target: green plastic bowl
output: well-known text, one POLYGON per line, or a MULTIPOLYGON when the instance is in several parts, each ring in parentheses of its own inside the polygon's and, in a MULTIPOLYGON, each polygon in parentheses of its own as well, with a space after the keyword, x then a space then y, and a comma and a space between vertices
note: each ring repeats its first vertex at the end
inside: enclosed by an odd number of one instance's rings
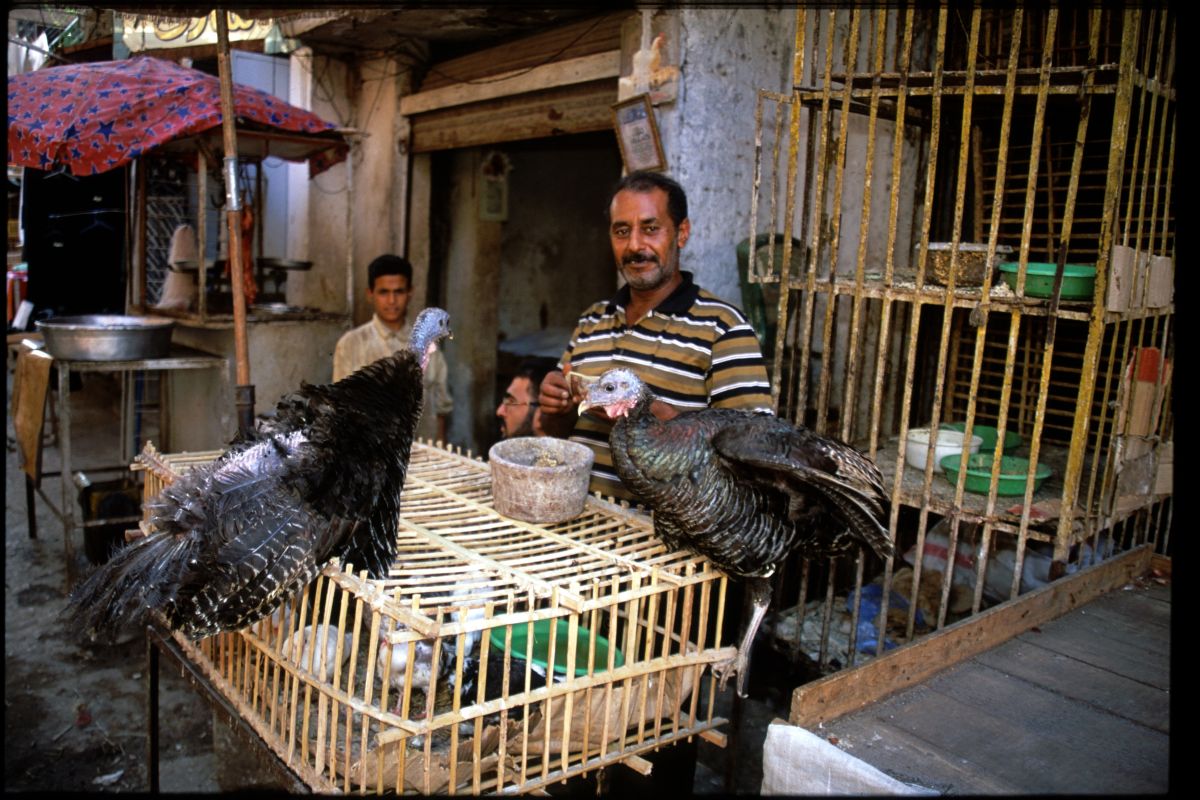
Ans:
MULTIPOLYGON (((1066 264, 1064 268, 1061 295, 1061 299, 1092 299, 1097 268, 1092 265, 1066 264)), ((1025 289, 1025 296, 1047 298, 1052 296, 1057 265, 1053 263, 1037 262, 1028 262, 1027 267, 1025 289)), ((1009 286, 1015 291, 1020 263, 1015 262, 1000 263, 999 268, 1009 286)))
MULTIPOLYGON (((1029 463, 1027 458, 1012 456, 1002 456, 998 481, 997 494, 1007 496, 1024 494, 1029 463)), ((989 489, 993 453, 978 453, 968 457, 966 468, 965 490, 986 495, 989 489)), ((944 457, 940 463, 946 479, 953 484, 957 483, 961 454, 944 457)), ((1035 493, 1053 472, 1049 467, 1039 463, 1034 476, 1035 493)))
MULTIPOLYGON (((550 638, 551 620, 539 620, 533 624, 534 640, 532 654, 532 662, 543 669, 547 668, 550 638)), ((565 675, 567 671, 567 654, 569 643, 569 626, 566 620, 558 620, 555 626, 555 672, 565 675)), ((590 631, 582 626, 578 626, 576 640, 576 676, 586 674, 590 631)), ((511 648, 513 659, 524 659, 527 652, 528 624, 519 623, 512 626, 511 648)), ((594 673, 607 671, 610 646, 607 638, 597 635, 595 644, 594 673)), ((503 651, 505 647, 505 626, 492 629, 490 636, 491 645, 503 651)), ((614 666, 619 667, 625 663, 621 650, 613 646, 614 666)))
MULTIPOLYGON (((975 424, 973 428, 973 434, 981 437, 983 441, 980 447, 980 452, 994 452, 998 433, 996 427, 987 425, 975 424)), ((1020 446, 1022 442, 1021 435, 1006 429, 1003 450, 1009 452, 1020 446)), ((940 425, 940 429, 955 431, 961 433, 965 432, 965 422, 947 422, 940 425)))

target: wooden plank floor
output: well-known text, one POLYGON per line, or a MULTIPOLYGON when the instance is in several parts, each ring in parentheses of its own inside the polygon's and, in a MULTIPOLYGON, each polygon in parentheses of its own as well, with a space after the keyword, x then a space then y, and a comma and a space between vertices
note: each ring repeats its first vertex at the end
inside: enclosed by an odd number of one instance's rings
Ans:
POLYGON ((861 711, 827 722, 817 731, 847 752, 901 780, 951 794, 1160 793, 1168 790, 1169 712, 1170 586, 1140 582, 1107 594, 861 711))

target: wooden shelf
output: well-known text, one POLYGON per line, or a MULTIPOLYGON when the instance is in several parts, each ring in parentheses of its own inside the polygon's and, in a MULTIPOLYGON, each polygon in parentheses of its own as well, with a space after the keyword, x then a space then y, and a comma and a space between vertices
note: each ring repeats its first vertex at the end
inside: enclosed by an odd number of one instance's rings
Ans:
MULTIPOLYGON (((860 291, 853 276, 840 276, 831 284, 827 277, 820 278, 813 284, 816 292, 881 300, 886 298, 894 301, 932 305, 945 305, 947 289, 944 285, 928 282, 918 287, 909 273, 899 273, 889 285, 878 273, 868 273, 860 291)), ((989 287, 988 299, 989 311, 1004 313, 1020 312, 1024 316, 1051 316, 1050 300, 1046 298, 1018 297, 1004 282, 989 287)), ((1105 324, 1174 314, 1174 303, 1160 308, 1141 308, 1123 312, 1104 311, 1105 324)), ((1052 315, 1059 318, 1086 321, 1092 319, 1092 300, 1061 300, 1057 312, 1052 315)), ((957 287, 953 290, 951 304, 956 308, 974 309, 983 301, 983 289, 979 286, 957 287)), ((807 287, 806 280, 797 278, 791 281, 792 291, 804 291, 807 287)), ((779 281, 750 281, 767 284, 779 281)))
MULTIPOLYGON (((913 508, 924 508, 943 516, 956 514, 966 521, 992 521, 997 529, 1018 533, 1024 497, 997 495, 991 516, 987 512, 987 496, 963 489, 961 511, 954 503, 955 485, 949 481, 944 473, 934 473, 931 477, 928 503, 924 498, 924 472, 902 461, 900 489, 897 495, 902 503, 913 508)), ((1038 461, 1052 468, 1052 474, 1031 498, 1032 507, 1040 513, 1032 514, 1028 533, 1031 538, 1051 543, 1058 523, 1057 511, 1063 490, 1062 478, 1065 473, 1068 454, 1067 448, 1043 445, 1039 450, 1038 461)), ((895 484, 897 457, 903 455, 898 438, 893 438, 876 453, 875 462, 883 475, 883 486, 890 491, 895 484)), ((1029 458, 1029 443, 1024 443, 1009 454, 1029 458)))

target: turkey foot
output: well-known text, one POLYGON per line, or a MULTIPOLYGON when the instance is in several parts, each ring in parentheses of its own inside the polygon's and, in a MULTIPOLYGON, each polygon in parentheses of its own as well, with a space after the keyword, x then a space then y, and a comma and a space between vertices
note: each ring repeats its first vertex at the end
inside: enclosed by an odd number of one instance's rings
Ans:
POLYGON ((724 691, 729 677, 736 673, 737 677, 736 689, 738 696, 744 699, 748 696, 745 686, 749 668, 750 656, 754 638, 764 618, 770 602, 771 584, 769 578, 756 577, 746 579, 751 604, 749 617, 735 659, 713 665, 713 675, 718 681, 719 690, 724 691))

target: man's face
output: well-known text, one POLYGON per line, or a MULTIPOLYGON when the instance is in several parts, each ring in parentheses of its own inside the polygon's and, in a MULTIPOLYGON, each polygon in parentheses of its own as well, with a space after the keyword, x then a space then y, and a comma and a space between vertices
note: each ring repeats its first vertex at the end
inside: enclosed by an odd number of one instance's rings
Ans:
POLYGON ((496 415, 500 420, 501 437, 505 438, 533 435, 533 421, 536 408, 536 398, 534 397, 532 383, 527 377, 516 377, 510 383, 501 402, 496 409, 496 415))
POLYGON ((615 195, 610 206, 610 239, 618 270, 634 290, 652 291, 665 285, 679 272, 678 250, 684 246, 690 231, 690 222, 684 219, 677 228, 671 220, 667 210, 668 198, 665 190, 654 188, 647 192, 624 190, 615 195))
POLYGON ((376 278, 373 289, 368 289, 367 293, 375 312, 384 324, 390 327, 400 327, 403 323, 411 294, 407 278, 401 275, 383 275, 376 278))

